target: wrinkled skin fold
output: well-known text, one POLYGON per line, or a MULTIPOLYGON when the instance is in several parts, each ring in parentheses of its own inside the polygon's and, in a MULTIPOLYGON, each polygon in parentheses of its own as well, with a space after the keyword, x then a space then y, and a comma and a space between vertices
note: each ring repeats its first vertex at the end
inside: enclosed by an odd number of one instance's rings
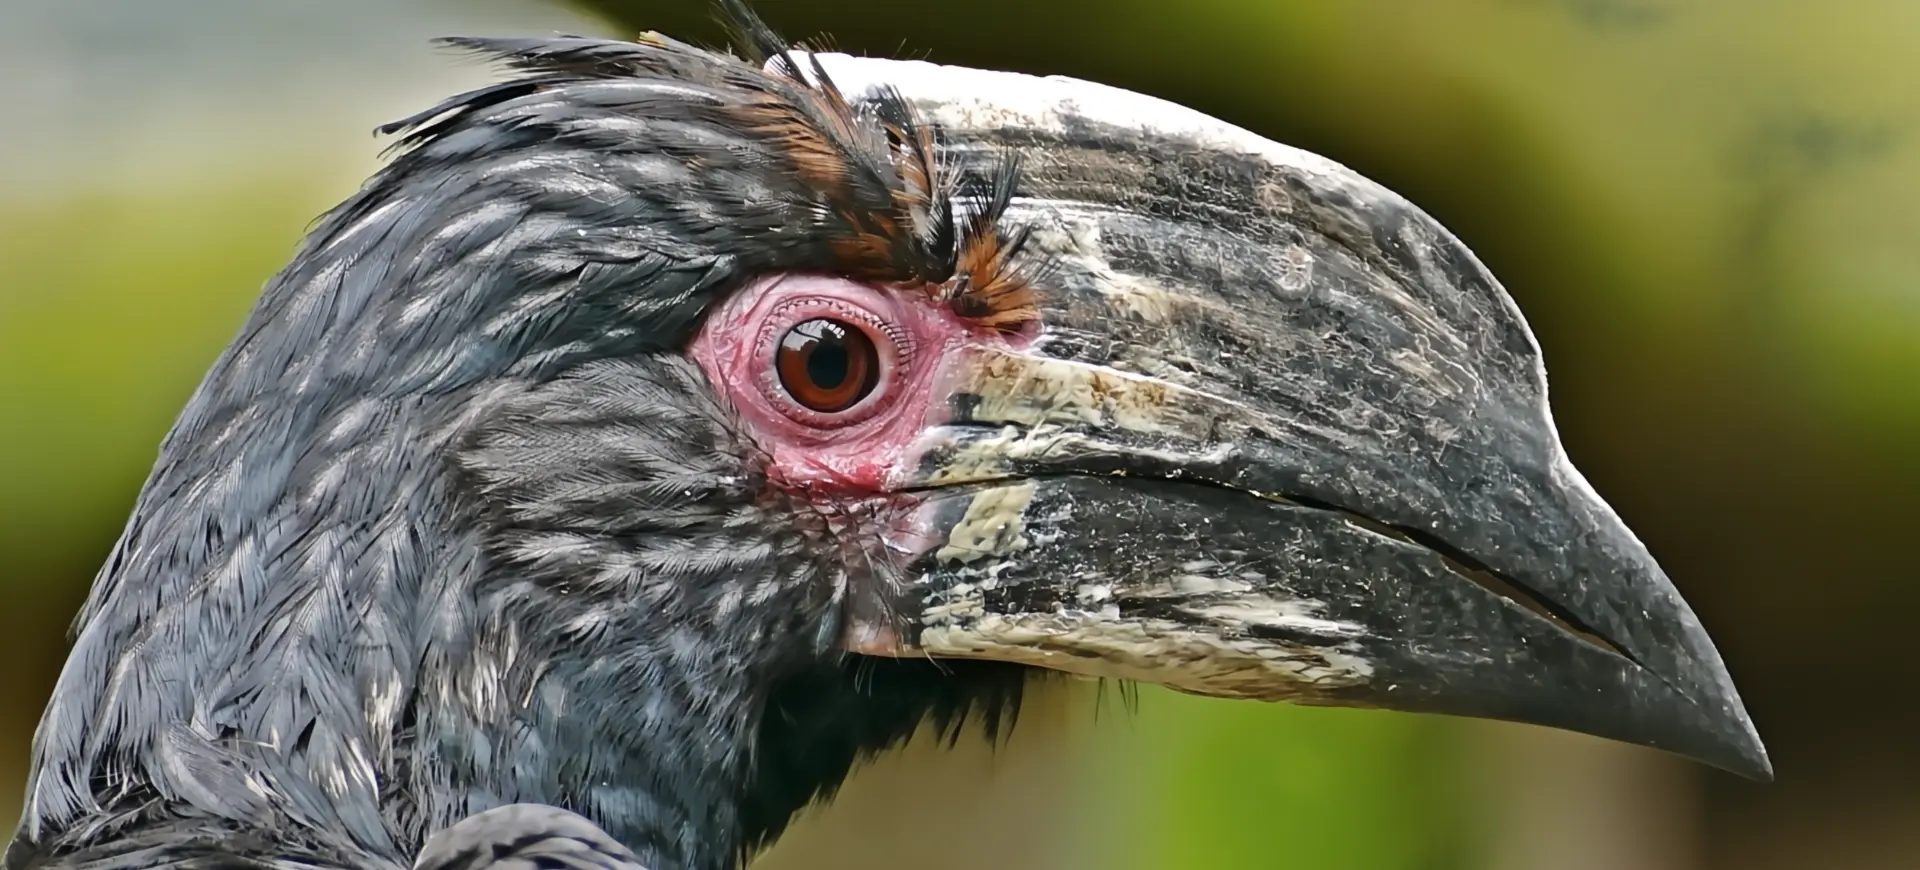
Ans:
POLYGON ((1010 217, 1028 222, 1047 261, 1042 335, 1029 347, 979 350, 950 361, 948 407, 928 424, 917 463, 897 483, 924 496, 920 522, 941 545, 918 548, 904 580, 881 593, 900 618, 901 653, 1019 661, 1078 673, 1139 679, 1201 694, 1456 714, 1543 724, 1671 750, 1755 778, 1770 777, 1770 764, 1713 644, 1652 556, 1566 459, 1551 418, 1540 352, 1514 302, 1460 241, 1403 199, 1342 167, 1165 103, 1083 82, 824 55, 825 68, 851 93, 885 79, 919 104, 958 153, 1019 153, 1027 183, 1010 217))

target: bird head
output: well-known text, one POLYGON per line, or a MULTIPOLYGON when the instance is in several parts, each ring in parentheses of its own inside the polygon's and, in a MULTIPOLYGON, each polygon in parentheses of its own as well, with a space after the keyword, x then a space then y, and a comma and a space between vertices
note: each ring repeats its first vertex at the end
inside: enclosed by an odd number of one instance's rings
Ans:
POLYGON ((1466 715, 1547 725, 1670 750, 1757 777, 1768 761, 1712 642, 1647 550, 1571 465, 1553 427, 1539 348, 1512 300, 1463 243, 1402 198, 1341 166, 1177 106, 1087 82, 793 51, 747 18, 744 60, 663 38, 454 40, 505 62, 515 75, 389 127, 403 137, 394 161, 318 224, 184 411, 82 616, 75 649, 41 729, 23 841, 36 851, 86 848, 114 824, 180 816, 238 826, 262 818, 339 854, 410 855, 427 833, 500 802, 535 801, 581 811, 656 869, 721 867, 765 841, 863 755, 902 740, 924 719, 1006 726, 1028 677, 1046 671, 1144 682, 1200 695, 1466 715))

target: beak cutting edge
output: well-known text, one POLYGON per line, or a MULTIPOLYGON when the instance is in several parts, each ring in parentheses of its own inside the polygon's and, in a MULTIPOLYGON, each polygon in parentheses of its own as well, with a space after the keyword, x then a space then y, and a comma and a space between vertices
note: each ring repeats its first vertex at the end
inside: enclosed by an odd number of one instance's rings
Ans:
POLYGON ((947 410, 924 433, 917 466, 898 484, 921 499, 922 525, 938 543, 916 554, 889 609, 903 617, 902 648, 934 656, 1002 659, 1090 675, 1130 678, 1199 694, 1463 715, 1545 725, 1673 751, 1758 780, 1771 778, 1771 764, 1713 643, 1650 553, 1568 462, 1551 418, 1539 348, 1513 300, 1459 240, 1405 200, 1341 166, 1168 103, 1087 82, 821 54, 821 63, 851 97, 883 84, 896 88, 942 128, 943 146, 960 155, 1018 151, 1025 185, 1010 217, 1030 223, 1033 248, 1048 258, 1040 337, 1027 348, 979 348, 946 361, 947 410))

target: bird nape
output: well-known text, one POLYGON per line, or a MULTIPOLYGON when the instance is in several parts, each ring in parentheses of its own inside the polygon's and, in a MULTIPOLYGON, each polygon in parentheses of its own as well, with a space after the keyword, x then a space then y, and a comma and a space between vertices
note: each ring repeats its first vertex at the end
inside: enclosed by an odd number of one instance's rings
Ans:
POLYGON ((79 618, 75 644, 37 734, 27 805, 5 869, 162 867, 437 868, 482 863, 707 870, 737 866, 867 757, 933 720, 952 738, 966 721, 1004 732, 1032 675, 1050 671, 1140 681, 1203 695, 1465 715, 1540 724, 1666 749, 1761 779, 1769 762, 1712 643, 1648 552, 1567 461, 1550 418, 1539 350, 1515 304, 1462 243, 1406 201, 1343 167, 1165 102, 1084 82, 793 51, 738 7, 744 58, 661 38, 452 39, 506 63, 512 75, 394 125, 399 152, 364 188, 321 220, 190 398, 79 618))

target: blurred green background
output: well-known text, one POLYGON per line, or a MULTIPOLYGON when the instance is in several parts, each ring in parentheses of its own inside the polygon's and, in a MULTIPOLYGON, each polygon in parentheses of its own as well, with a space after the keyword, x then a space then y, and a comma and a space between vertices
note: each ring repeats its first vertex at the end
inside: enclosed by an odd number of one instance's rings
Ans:
MULTIPOLYGON (((1089 78, 1170 98, 1351 165, 1421 204, 1468 242, 1522 304, 1546 352, 1558 420, 1574 459, 1661 559, 1718 641, 1776 758, 1780 782, 1759 787, 1649 752, 1533 729, 1392 715, 1208 702, 1143 689, 1134 703, 1090 689, 1046 699, 1002 751, 915 749, 873 767, 762 862, 765 868, 964 867, 952 843, 995 842, 996 867, 1635 870, 1920 867, 1920 647, 1920 556, 1920 36, 1920 3, 1904 0, 985 0, 763 0, 757 6, 781 31, 849 51, 1089 78)), ((373 165, 378 145, 365 131, 488 74, 425 45, 432 34, 568 31, 627 35, 644 28, 710 42, 720 37, 703 0, 608 0, 566 8, 516 0, 0 0, 0 366, 0 808, 13 819, 32 728, 64 654, 67 623, 117 531, 171 417, 312 217, 347 194, 373 165)))

